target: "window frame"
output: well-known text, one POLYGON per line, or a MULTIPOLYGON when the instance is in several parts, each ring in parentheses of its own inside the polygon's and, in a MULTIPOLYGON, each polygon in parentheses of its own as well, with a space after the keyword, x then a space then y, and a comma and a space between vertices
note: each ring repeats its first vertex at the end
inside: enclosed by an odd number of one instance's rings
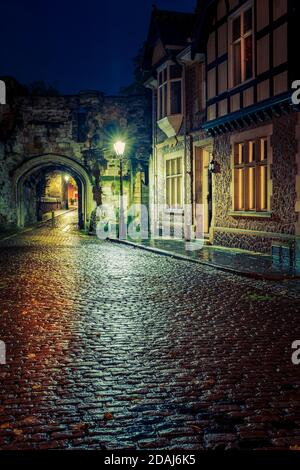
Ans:
POLYGON ((157 114, 158 120, 164 119, 165 117, 172 116, 181 115, 183 111, 183 75, 181 71, 181 77, 174 78, 170 78, 170 68, 177 64, 173 62, 167 62, 161 67, 157 71, 158 84, 157 87, 157 114), (175 82, 180 82, 181 87, 180 88, 181 95, 180 98, 180 113, 171 113, 172 107, 171 84, 175 82), (164 76, 166 70, 166 80, 164 76), (162 80, 160 80, 160 76, 162 76, 162 80))
POLYGON ((248 82, 249 82, 255 78, 255 55, 254 18, 255 11, 253 2, 254 1, 250 0, 230 16, 228 20, 229 34, 228 33, 229 67, 228 66, 229 74, 229 81, 230 89, 238 88, 239 86, 243 85, 248 82), (252 76, 246 79, 245 54, 245 40, 251 35, 252 37, 252 76), (234 60, 234 44, 237 44, 238 41, 240 41, 241 47, 241 60, 240 64, 241 68, 241 80, 239 83, 235 83, 234 68, 235 63, 234 60), (244 20, 245 14, 250 8, 252 11, 252 28, 244 34, 244 20), (240 17, 241 18, 241 22, 240 26, 241 34, 240 38, 234 42, 233 39, 233 24, 235 20, 240 17))
POLYGON ((255 140, 251 139, 233 143, 233 163, 232 167, 233 181, 233 211, 236 213, 258 214, 269 213, 271 209, 271 200, 269 191, 270 169, 270 143, 269 136, 259 137, 255 140), (252 186, 250 186, 248 176, 251 170, 254 174, 252 186), (255 156, 250 159, 251 152, 248 150, 255 148, 255 156), (250 203, 251 195, 254 199, 254 204, 250 203), (262 187, 262 178, 264 178, 264 184, 262 187), (237 205, 237 196, 240 200, 237 205), (238 173, 242 176, 237 177, 238 173), (264 158, 260 158, 263 154, 264 158))
POLYGON ((183 178, 184 174, 183 169, 183 159, 182 155, 174 155, 176 156, 171 156, 165 160, 165 212, 169 212, 174 213, 183 211, 184 200, 183 199, 184 194, 183 189, 183 178), (175 194, 176 204, 175 206, 169 205, 169 196, 172 201, 172 191, 170 191, 170 197, 168 194, 168 180, 175 180, 175 187, 176 189, 175 194), (180 165, 181 173, 173 173, 168 175, 167 169, 167 165, 174 161, 177 169, 178 168, 177 164, 177 160, 181 160, 180 165), (177 204, 178 198, 178 180, 180 177, 180 198, 181 204, 179 205, 177 204))

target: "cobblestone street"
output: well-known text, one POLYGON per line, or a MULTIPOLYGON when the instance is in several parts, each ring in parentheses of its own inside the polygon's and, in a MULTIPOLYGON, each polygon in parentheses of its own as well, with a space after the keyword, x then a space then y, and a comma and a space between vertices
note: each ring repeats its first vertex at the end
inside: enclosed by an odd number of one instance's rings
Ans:
POLYGON ((300 338, 299 299, 295 284, 255 281, 194 264, 89 237, 75 231, 72 212, 58 219, 56 228, 46 225, 0 242, 1 282, 1 312, 0 337, 7 345, 7 365, 0 365, 1 392, 0 401, 0 449, 179 449, 190 450, 213 449, 287 449, 300 445, 300 368, 291 363, 291 343, 300 338))

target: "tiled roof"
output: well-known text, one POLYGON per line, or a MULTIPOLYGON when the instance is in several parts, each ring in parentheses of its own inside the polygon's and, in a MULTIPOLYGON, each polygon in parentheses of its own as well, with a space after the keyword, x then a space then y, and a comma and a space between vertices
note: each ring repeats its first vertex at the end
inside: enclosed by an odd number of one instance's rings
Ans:
POLYGON ((145 47, 144 60, 143 67, 147 70, 151 65, 151 59, 154 48, 159 38, 167 51, 169 46, 178 46, 183 48, 189 44, 190 40, 193 36, 196 19, 196 15, 193 13, 188 13, 164 10, 160 10, 154 7, 152 12, 148 35, 145 47))
POLYGON ((157 27, 159 36, 162 41, 164 45, 180 45, 185 46, 187 43, 189 38, 191 38, 193 34, 195 22, 195 15, 192 13, 186 13, 162 10, 154 10, 153 15, 153 20, 157 27))

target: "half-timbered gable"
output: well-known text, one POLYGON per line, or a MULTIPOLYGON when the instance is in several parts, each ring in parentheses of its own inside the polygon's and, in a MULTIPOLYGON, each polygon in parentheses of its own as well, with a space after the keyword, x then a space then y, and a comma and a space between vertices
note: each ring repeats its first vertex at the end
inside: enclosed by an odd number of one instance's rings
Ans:
POLYGON ((235 129, 250 121, 257 122, 264 118, 264 110, 270 117, 273 112, 282 113, 288 99, 292 82, 295 78, 294 73, 294 67, 289 59, 289 45, 291 41, 294 10, 294 2, 287 0, 221 0, 213 2, 208 2, 206 30, 199 31, 199 35, 205 34, 205 44, 207 64, 207 129, 213 134, 217 134, 221 131, 235 129))
MULTIPOLYGON (((213 196, 212 205, 213 221, 211 229, 213 242, 218 245, 223 245, 270 253, 274 245, 289 247, 293 260, 292 247, 297 243, 299 232, 300 189, 299 166, 295 163, 299 162, 299 110, 292 101, 292 83, 297 80, 295 59, 291 55, 297 25, 296 21, 299 2, 292 0, 209 0, 200 2, 194 53, 206 53, 206 93, 207 97, 206 120, 202 127, 213 140, 213 196)), ((194 180, 203 178, 195 171, 194 180)))

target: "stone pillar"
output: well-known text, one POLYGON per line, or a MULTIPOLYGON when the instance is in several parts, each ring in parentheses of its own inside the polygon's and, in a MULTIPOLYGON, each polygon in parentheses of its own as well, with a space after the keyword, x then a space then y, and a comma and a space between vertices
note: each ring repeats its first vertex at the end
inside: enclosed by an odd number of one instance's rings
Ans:
POLYGON ((65 209, 68 207, 68 184, 65 180, 63 173, 61 177, 62 179, 62 208, 65 209))
POLYGON ((191 136, 186 136, 185 143, 185 171, 184 194, 184 231, 185 239, 188 241, 193 238, 192 229, 192 147, 192 140, 191 136))
POLYGON ((78 184, 78 225, 80 229, 83 229, 85 224, 84 224, 83 205, 83 197, 82 184, 78 184))

